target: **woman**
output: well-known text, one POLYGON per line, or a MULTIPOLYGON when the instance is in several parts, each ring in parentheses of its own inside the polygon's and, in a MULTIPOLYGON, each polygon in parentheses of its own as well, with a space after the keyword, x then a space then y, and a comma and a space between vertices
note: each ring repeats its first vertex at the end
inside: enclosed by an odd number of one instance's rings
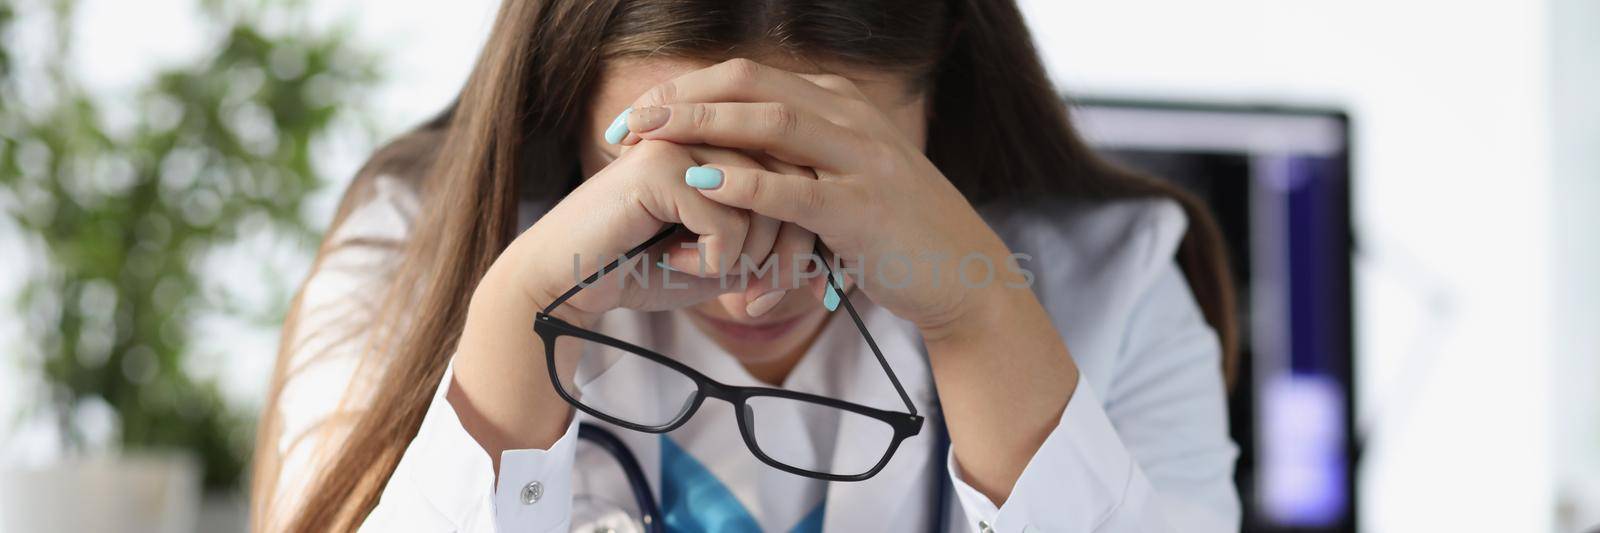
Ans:
POLYGON ((994 0, 914 1, 505 0, 472 78, 446 114, 380 151, 352 185, 289 320, 258 447, 253 506, 258 530, 559 531, 608 521, 595 502, 635 511, 653 500, 669 530, 1217 531, 1239 527, 1223 395, 1233 332, 1223 252, 1213 224, 1188 196, 1100 161, 1077 138, 1045 74, 1015 4, 994 0), (664 401, 663 371, 602 383, 582 367, 600 345, 574 340, 579 329, 626 340, 725 385, 789 389, 867 407, 820 414, 695 400, 693 382, 664 401), (575 281, 674 224, 684 227, 659 246, 664 264, 566 294, 575 281), (580 422, 605 430, 642 472, 645 500, 604 479, 619 460, 579 444, 580 422), (594 414, 641 407, 668 413, 675 429, 664 434, 634 431, 594 414), (852 418, 868 412, 896 418, 898 446, 872 448, 852 418), (879 457, 877 468, 849 480, 804 474, 857 456, 879 457), (842 271, 820 276, 798 259, 820 249, 842 271), (828 312, 843 302, 850 317, 828 312))

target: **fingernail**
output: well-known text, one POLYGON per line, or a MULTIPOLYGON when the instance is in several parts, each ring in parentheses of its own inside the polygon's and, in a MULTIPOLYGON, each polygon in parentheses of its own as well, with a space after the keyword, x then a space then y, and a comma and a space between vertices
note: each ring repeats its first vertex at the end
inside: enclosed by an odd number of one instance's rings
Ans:
POLYGON ((605 140, 610 144, 617 144, 624 138, 629 131, 628 126, 628 118, 632 111, 631 107, 622 111, 610 124, 605 133, 605 140))
POLYGON ((626 125, 627 129, 635 133, 647 132, 660 127, 665 124, 670 116, 670 108, 655 106, 651 106, 638 109, 627 115, 626 125))
POLYGON ((752 317, 758 317, 764 315, 776 306, 782 299, 787 291, 780 289, 765 293, 748 303, 746 310, 748 315, 752 317))
POLYGON ((843 283, 842 277, 835 272, 832 276, 832 283, 827 284, 823 302, 826 309, 831 312, 837 309, 841 300, 841 296, 835 288, 836 285, 842 287, 843 283))
POLYGON ((723 172, 717 169, 708 167, 696 166, 687 169, 685 175, 685 183, 698 189, 714 189, 720 186, 723 181, 723 172))

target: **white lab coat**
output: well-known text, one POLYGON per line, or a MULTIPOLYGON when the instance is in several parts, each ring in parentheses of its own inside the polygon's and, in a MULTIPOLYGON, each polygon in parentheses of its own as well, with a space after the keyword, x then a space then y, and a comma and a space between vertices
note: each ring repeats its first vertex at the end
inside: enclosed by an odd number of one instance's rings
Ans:
MULTIPOLYGON (((1032 457, 1007 501, 998 507, 963 481, 952 455, 935 456, 932 441, 939 407, 915 329, 857 295, 855 302, 919 410, 930 418, 921 435, 907 440, 880 474, 863 482, 826 483, 824 531, 927 531, 932 525, 934 484, 946 482, 949 531, 1237 531, 1240 507, 1232 480, 1236 448, 1229 438, 1217 338, 1204 321, 1172 256, 1187 224, 1181 210, 1172 202, 1149 200, 1102 204, 1062 203, 1041 207, 985 210, 984 216, 1036 276, 1035 288, 1081 370, 1080 382, 1057 427, 1032 457)), ((440 387, 419 430, 362 530, 369 531, 567 531, 571 526, 574 492, 613 491, 615 499, 628 500, 625 490, 586 480, 586 473, 610 457, 583 449, 572 430, 548 450, 505 451, 497 477, 489 458, 461 426, 440 387), (537 481, 539 500, 528 504, 525 488, 537 481)), ((345 434, 339 411, 357 409, 370 392, 368 374, 354 363, 359 342, 306 332, 291 354, 290 371, 278 406, 284 425, 278 440, 282 461, 276 508, 290 513, 319 462, 312 449, 345 434)), ((832 320, 817 344, 855 342, 856 350, 813 350, 806 362, 823 352, 837 354, 830 362, 801 367, 785 386, 896 411, 904 407, 847 320, 832 320)), ((351 302, 381 280, 384 251, 358 247, 328 255, 310 280, 302 306, 302 332, 363 312, 351 302)), ((353 211, 333 239, 403 239, 416 210, 416 193, 396 180, 379 178, 373 199, 353 211)), ((606 332, 626 337, 679 339, 667 353, 725 383, 755 385, 727 356, 681 342, 681 329, 637 313, 616 312, 605 319, 606 332)), ((816 486, 759 475, 724 474, 712 469, 748 506, 782 518, 761 522, 769 529, 780 529, 798 513, 772 504, 790 495, 803 507, 816 499, 816 486)), ((612 427, 639 460, 653 487, 658 486, 659 437, 612 427)), ((691 423, 733 422, 709 400, 691 423)), ((700 458, 720 452, 754 459, 743 445, 688 450, 700 458)), ((838 430, 837 453, 849 453, 851 433, 847 427, 838 430)), ((541 211, 525 205, 523 225, 531 224, 541 211)), ((724 433, 707 425, 701 433, 724 433)))

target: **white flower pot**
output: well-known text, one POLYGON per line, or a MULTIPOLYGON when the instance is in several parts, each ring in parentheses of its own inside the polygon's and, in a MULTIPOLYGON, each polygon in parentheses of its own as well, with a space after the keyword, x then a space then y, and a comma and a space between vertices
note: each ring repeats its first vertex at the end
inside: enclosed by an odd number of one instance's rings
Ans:
POLYGON ((130 454, 66 459, 43 467, 8 467, 0 476, 0 532, 65 532, 188 533, 194 530, 201 500, 201 470, 197 462, 185 454, 130 454))

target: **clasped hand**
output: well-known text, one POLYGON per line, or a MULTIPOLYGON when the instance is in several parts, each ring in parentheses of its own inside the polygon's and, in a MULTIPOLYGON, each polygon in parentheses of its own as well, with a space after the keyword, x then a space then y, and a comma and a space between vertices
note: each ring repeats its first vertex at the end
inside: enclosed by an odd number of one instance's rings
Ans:
MULTIPOLYGON (((682 223, 699 238, 701 250, 670 249, 668 263, 680 271, 712 277, 771 258, 779 285, 794 283, 794 255, 808 253, 817 238, 855 275, 845 276, 877 304, 920 327, 926 335, 937 335, 970 310, 984 289, 1019 283, 1018 271, 994 266, 1010 259, 1010 253, 961 194, 922 153, 923 119, 916 117, 910 130, 894 121, 847 77, 793 73, 740 58, 683 74, 642 94, 619 120, 627 126, 622 155, 564 200, 593 194, 615 194, 645 214, 604 231, 595 258, 612 257, 653 233, 663 223, 682 223), (987 259, 992 277, 984 288, 962 279, 955 260, 975 254, 987 259), (879 283, 885 276, 911 283, 879 283)), ((587 315, 616 307, 659 308, 685 304, 680 298, 670 303, 620 290, 584 292, 574 303, 587 315)), ((719 291, 706 280, 693 280, 689 298, 709 296, 719 291)), ((743 287, 752 303, 771 288, 766 282, 743 287)), ((565 213, 561 204, 551 213, 591 221, 602 212, 565 213)), ((915 108, 912 113, 922 113, 921 99, 911 95, 915 108)), ((824 285, 818 280, 807 285, 820 294, 824 285)), ((546 294, 566 288, 552 286, 535 290, 546 294)))

